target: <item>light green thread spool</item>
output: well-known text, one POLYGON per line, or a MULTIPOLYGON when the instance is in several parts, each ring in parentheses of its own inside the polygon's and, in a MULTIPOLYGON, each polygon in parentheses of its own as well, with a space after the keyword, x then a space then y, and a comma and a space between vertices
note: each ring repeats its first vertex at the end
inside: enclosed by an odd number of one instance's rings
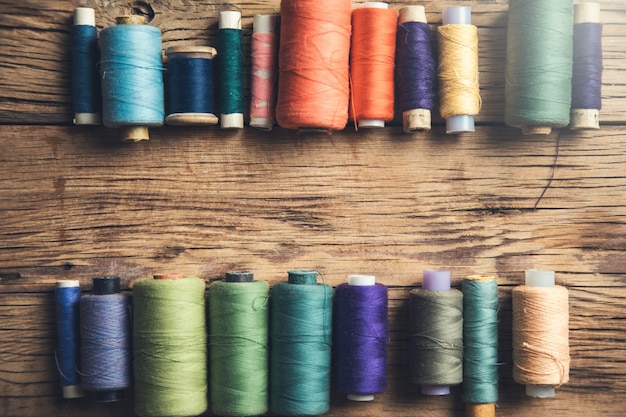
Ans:
POLYGON ((213 282, 209 288, 210 375, 211 409, 214 414, 228 416, 248 416, 264 414, 268 407, 269 346, 268 312, 269 284, 264 281, 253 281, 253 273, 239 272, 232 272, 226 274, 226 281, 213 282))
POLYGON ((179 278, 175 276, 155 276, 156 279, 142 279, 133 284, 133 332, 134 354, 135 396, 135 410, 138 415, 144 417, 172 417, 196 416, 207 410, 207 373, 205 289, 204 281, 197 278, 179 278))

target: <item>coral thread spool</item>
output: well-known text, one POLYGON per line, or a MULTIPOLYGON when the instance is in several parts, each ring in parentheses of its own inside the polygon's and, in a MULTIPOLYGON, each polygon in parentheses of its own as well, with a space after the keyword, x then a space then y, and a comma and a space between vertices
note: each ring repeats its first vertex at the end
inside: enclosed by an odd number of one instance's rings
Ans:
POLYGON ((599 129, 599 116, 601 105, 602 47, 601 43, 602 33, 602 26, 600 22, 600 3, 588 3, 574 4, 574 31, 573 46, 574 44, 572 87, 572 107, 569 128, 573 130, 586 129, 599 129))
POLYGON ((220 11, 219 17, 218 48, 219 55, 218 59, 220 79, 219 89, 220 105, 220 124, 222 129, 240 129, 244 127, 243 102, 243 36, 241 18, 241 12, 234 10, 220 11))
POLYGON ((397 20, 397 12, 388 9, 388 4, 383 2, 366 2, 352 12, 352 32, 350 58, 351 96, 352 100, 350 111, 351 118, 357 122, 357 126, 363 128, 380 128, 385 126, 385 122, 393 120, 394 112, 394 78, 395 40, 397 20))
POLYGON ((512 292, 513 310, 513 378, 518 383, 526 385, 526 395, 538 398, 549 398, 555 396, 555 388, 569 380, 569 374, 568 315, 568 292, 566 288, 555 285, 555 272, 532 269, 526 271, 525 285, 514 288, 512 292))
POLYGON ((138 15, 117 16, 115 26, 105 28, 101 33, 102 59, 100 68, 103 97, 103 120, 106 127, 121 127, 121 139, 131 141, 149 140, 149 127, 163 126, 164 120, 164 92, 160 29, 146 25, 146 18, 138 15))
POLYGON ((278 29, 279 15, 264 15, 258 14, 254 16, 251 46, 252 52, 252 66, 250 116, 250 126, 263 130, 271 130, 274 123, 277 73, 278 45, 278 29))
POLYGON ((478 52, 477 29, 471 22, 471 7, 463 6, 444 8, 442 14, 442 26, 438 28, 440 49, 438 73, 440 84, 440 113, 446 120, 446 133, 453 133, 474 132, 475 126, 474 115, 479 112, 481 105, 478 76, 478 52))
POLYGON ((63 398, 69 399, 82 397, 85 395, 80 383, 80 376, 78 372, 79 366, 80 347, 79 342, 79 313, 80 291, 79 281, 75 280, 61 280, 56 282, 55 291, 58 345, 55 356, 61 381, 63 398))
POLYGON ((431 130, 431 113, 433 106, 433 99, 435 95, 434 85, 436 70, 436 64, 433 55, 430 40, 430 29, 428 25, 424 6, 406 6, 399 10, 396 48, 396 81, 399 106, 402 111, 403 131, 409 133, 427 131, 431 130))
POLYGON ((72 61, 72 87, 74 110, 74 116, 73 123, 77 125, 101 125, 101 102, 100 83, 97 66, 99 55, 97 30, 95 24, 95 12, 93 8, 79 7, 74 10, 72 33, 73 38, 72 61))
POLYGON ((214 112, 213 93, 213 68, 212 61, 217 53, 216 48, 201 46, 178 46, 168 48, 165 52, 169 62, 169 113, 165 120, 168 125, 217 125, 218 119, 214 112))

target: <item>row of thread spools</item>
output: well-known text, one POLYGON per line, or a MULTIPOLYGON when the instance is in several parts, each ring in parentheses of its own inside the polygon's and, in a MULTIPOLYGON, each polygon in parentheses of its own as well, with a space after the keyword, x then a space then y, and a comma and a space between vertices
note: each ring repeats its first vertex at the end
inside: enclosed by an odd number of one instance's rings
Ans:
MULTIPOLYGON (((337 391, 356 401, 369 401, 387 388, 387 348, 390 336, 388 320, 388 288, 370 275, 353 275, 335 289, 318 281, 318 272, 310 270, 289 270, 288 281, 274 284, 271 289, 266 281, 255 280, 251 272, 229 272, 223 280, 211 282, 205 306, 205 280, 172 274, 134 281, 131 297, 120 292, 120 277, 93 278, 92 294, 82 296, 78 281, 66 280, 57 282, 56 293, 59 344, 55 353, 65 398, 84 396, 83 389, 93 392, 97 401, 118 401, 134 380, 135 412, 140 416, 196 416, 206 411, 210 402, 213 414, 229 416, 260 415, 269 411, 282 415, 318 415, 329 411, 332 372, 337 391)), ((449 395, 451 386, 463 383, 464 398, 470 416, 493 417, 498 396, 498 340, 498 287, 494 276, 475 276, 462 281, 462 290, 451 288, 449 270, 426 270, 421 288, 410 290, 408 342, 409 358, 408 379, 428 395, 449 395)), ((554 396, 554 389, 569 380, 568 295, 566 288, 555 284, 555 273, 543 270, 527 270, 525 284, 513 288, 513 379, 526 386, 527 395, 540 398, 554 396)))
MULTIPOLYGON (((428 131, 438 88, 439 112, 445 120, 447 133, 474 131, 474 119, 481 107, 478 67, 478 30, 471 22, 470 7, 443 8, 442 24, 438 29, 439 60, 433 56, 430 29, 423 6, 406 6, 395 12, 382 2, 361 3, 354 11, 350 0, 323 0, 312 2, 281 0, 280 15, 255 15, 251 45, 251 71, 250 126, 270 130, 276 120, 283 128, 331 132, 345 128, 349 119, 358 127, 382 127, 394 118, 394 99, 402 113, 404 132, 428 131)), ((179 46, 166 49, 169 109, 165 118, 162 51, 160 29, 145 24, 141 16, 119 17, 116 26, 104 28, 100 36, 101 59, 93 9, 79 8, 75 10, 73 70, 75 124, 99 124, 101 103, 105 126, 123 128, 125 139, 140 140, 149 138, 148 127, 159 126, 166 122, 173 125, 218 124, 213 97, 213 59, 217 60, 217 90, 221 128, 244 128, 244 67, 243 36, 240 10, 220 11, 217 50, 208 46, 179 46)), ((573 0, 510 0, 509 4, 505 85, 505 120, 508 125, 519 127, 526 133, 547 134, 555 127, 598 128, 601 103, 601 79, 602 65, 600 11, 598 3, 573 4, 573 0)))

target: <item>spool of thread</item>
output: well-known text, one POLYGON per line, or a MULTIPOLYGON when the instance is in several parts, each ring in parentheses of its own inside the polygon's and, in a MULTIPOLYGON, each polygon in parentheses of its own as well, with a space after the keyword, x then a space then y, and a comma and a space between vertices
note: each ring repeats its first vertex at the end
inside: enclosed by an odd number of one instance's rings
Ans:
POLYGON ((100 82, 97 65, 99 58, 98 35, 95 23, 95 12, 93 8, 79 7, 74 10, 72 33, 73 42, 72 55, 72 87, 74 111, 73 123, 77 125, 101 125, 101 105, 102 101, 100 89, 100 82))
POLYGON ((202 46, 177 46, 168 48, 166 52, 169 66, 169 113, 165 120, 168 125, 217 125, 218 119, 214 112, 213 66, 212 61, 216 54, 215 48, 202 46))
POLYGON ((302 131, 321 131, 330 133, 334 130, 341 130, 346 126, 348 118, 349 92, 349 65, 351 22, 351 0, 320 0, 313 2, 304 2, 297 0, 283 0, 280 7, 281 17, 279 60, 279 75, 276 118, 279 125, 288 129, 298 129, 302 131))
POLYGON ((265 414, 268 408, 269 361, 269 321, 268 310, 269 286, 266 281, 254 281, 252 272, 228 272, 225 280, 212 283, 209 289, 210 364, 211 376, 210 388, 212 412, 217 415, 232 416, 250 416, 265 414))
POLYGON ((524 135, 548 135, 553 128, 565 127, 569 124, 571 95, 572 71, 573 13, 572 0, 555 0, 547 2, 542 0, 510 0, 507 31, 507 52, 505 82, 505 121, 507 125, 521 128, 524 135))
POLYGON ((570 361, 568 336, 569 332, 568 325, 569 321, 568 290, 561 286, 555 285, 555 272, 531 269, 527 271, 525 285, 514 288, 512 292, 513 310, 513 378, 517 383, 526 385, 526 395, 538 398, 555 397, 555 388, 569 381, 569 365, 570 361))
POLYGON ((571 118, 570 129, 576 130, 581 129, 599 129, 599 113, 601 109, 602 59, 602 26, 600 22, 600 3, 582 3, 574 5, 573 59, 571 118))
POLYGON ((99 277, 93 279, 92 295, 83 295, 80 300, 81 372, 83 389, 94 392, 96 401, 105 402, 118 401, 124 399, 124 390, 130 387, 131 381, 131 327, 130 306, 128 297, 120 292, 120 277, 99 277))
POLYGON ((244 127, 244 98, 243 85, 244 81, 243 64, 243 35, 241 23, 241 12, 233 10, 220 11, 219 19, 218 42, 218 64, 220 81, 218 90, 220 101, 220 121, 222 129, 235 129, 244 127))
POLYGON ((450 393, 450 386, 462 383, 463 371, 462 361, 463 351, 463 317, 462 312, 463 294, 458 290, 450 288, 450 272, 441 270, 428 270, 423 272, 423 288, 411 290, 409 302, 410 314, 409 320, 410 330, 409 370, 411 383, 421 385, 422 393, 428 395, 446 395, 450 393))
POLYGON ((278 15, 264 15, 258 14, 254 16, 251 46, 252 51, 251 56, 252 60, 251 83, 250 126, 263 130, 271 130, 274 123, 276 100, 277 70, 278 60, 278 15))
POLYGON ((276 283, 272 289, 270 324, 271 349, 270 354, 270 407, 273 412, 283 415, 316 415, 325 413, 329 410, 332 324, 332 306, 333 290, 331 286, 317 283, 317 271, 293 270, 288 273, 288 283, 276 283))
POLYGON ((399 107, 402 112, 403 126, 403 131, 407 133, 426 131, 431 130, 431 113, 434 106, 435 90, 436 65, 430 40, 430 28, 427 22, 424 6, 407 6, 399 9, 399 15, 396 39, 396 61, 395 74, 399 107))
POLYGON ((370 401, 374 399, 374 395, 383 392, 386 388, 388 328, 387 310, 388 296, 387 287, 381 284, 376 284, 374 276, 364 275, 350 275, 347 283, 337 286, 335 296, 335 319, 334 348, 336 353, 337 381, 337 387, 340 392, 347 394, 347 399, 355 401, 370 401))
POLYGON ((80 323, 79 314, 80 290, 79 281, 75 280, 61 280, 56 282, 55 292, 57 327, 57 349, 55 355, 57 367, 60 377, 63 398, 70 399, 84 397, 84 392, 80 384, 80 377, 78 372, 79 366, 80 347, 79 340, 80 336, 79 327, 80 323))
POLYGON ((197 278, 184 278, 179 274, 156 274, 153 279, 142 279, 135 282, 133 288, 133 335, 135 391, 135 412, 142 417, 181 416, 196 416, 207 410, 207 340, 205 302, 205 282, 197 278))
POLYGON ((471 24, 471 7, 463 6, 445 8, 442 12, 442 26, 438 28, 439 50, 439 62, 438 67, 440 110, 441 116, 446 119, 446 133, 454 133, 473 132, 475 123, 474 116, 479 113, 482 104, 479 89, 478 60, 478 46, 477 27, 471 24))
POLYGON ((146 25, 142 15, 119 16, 116 20, 117 25, 105 28, 101 33, 101 57, 100 67, 103 101, 103 122, 106 127, 122 128, 121 136, 123 140, 138 141, 149 139, 149 128, 164 125, 164 102, 163 69, 161 53, 161 34, 158 28, 146 25))
POLYGON ((492 276, 471 276, 462 282, 463 304, 463 342, 464 346, 463 371, 463 396, 466 403, 466 417, 495 417, 495 405, 498 399, 498 313, 499 309, 497 280, 492 276))
POLYGON ((395 40, 398 15, 395 10, 388 9, 388 4, 383 2, 366 2, 352 12, 352 32, 350 58, 350 77, 352 90, 351 94, 350 117, 357 122, 357 126, 363 128, 377 128, 384 127, 386 121, 392 121, 394 114, 394 75, 395 53, 395 40))

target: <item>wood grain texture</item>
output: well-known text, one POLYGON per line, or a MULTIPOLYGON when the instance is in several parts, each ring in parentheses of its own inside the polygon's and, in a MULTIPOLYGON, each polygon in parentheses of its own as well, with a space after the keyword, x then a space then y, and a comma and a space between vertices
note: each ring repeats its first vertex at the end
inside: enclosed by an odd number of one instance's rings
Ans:
MULTIPOLYGON (((545 137, 523 137, 518 130, 503 126, 505 46, 508 2, 504 0, 423 2, 433 29, 440 25, 442 7, 470 4, 479 32, 479 62, 483 103, 475 134, 446 136, 440 117, 431 133, 406 136, 397 123, 383 130, 353 132, 351 127, 332 135, 300 135, 280 128, 268 133, 249 128, 231 133, 216 128, 153 128, 149 143, 120 143, 117 130, 100 127, 73 127, 71 122, 69 42, 72 10, 78 6, 95 7, 99 28, 111 25, 118 14, 143 11, 154 12, 153 24, 162 30, 164 45, 215 45, 218 13, 224 2, 179 0, 125 1, 0 0, 0 416, 59 416, 132 416, 132 397, 118 404, 62 400, 54 362, 55 330, 53 287, 57 279, 78 279, 86 292, 93 276, 120 275, 127 291, 136 279, 173 270, 203 278, 207 284, 233 269, 253 269, 256 277, 274 283, 285 280, 288 268, 319 269, 326 284, 338 285, 352 273, 373 274, 390 288, 389 389, 370 404, 354 404, 334 393, 329 416, 404 416, 463 417, 460 386, 448 397, 427 398, 407 382, 408 291, 421 284, 422 269, 451 269, 455 287, 469 274, 496 274, 500 288, 500 395, 497 416, 549 415, 554 417, 625 416, 626 410, 625 310, 626 294, 626 23, 624 0, 601 0, 604 56, 602 130, 591 132, 557 132, 545 137), (529 399, 511 378, 511 289, 522 282, 527 268, 555 269, 558 283, 570 288, 571 379, 552 400, 529 399), (554 172, 554 177, 540 202, 539 198, 554 172)), ((279 0, 232 3, 242 9, 246 49, 249 45, 253 14, 279 11, 279 0)), ((408 3, 393 1, 390 6, 397 9, 408 3)))

